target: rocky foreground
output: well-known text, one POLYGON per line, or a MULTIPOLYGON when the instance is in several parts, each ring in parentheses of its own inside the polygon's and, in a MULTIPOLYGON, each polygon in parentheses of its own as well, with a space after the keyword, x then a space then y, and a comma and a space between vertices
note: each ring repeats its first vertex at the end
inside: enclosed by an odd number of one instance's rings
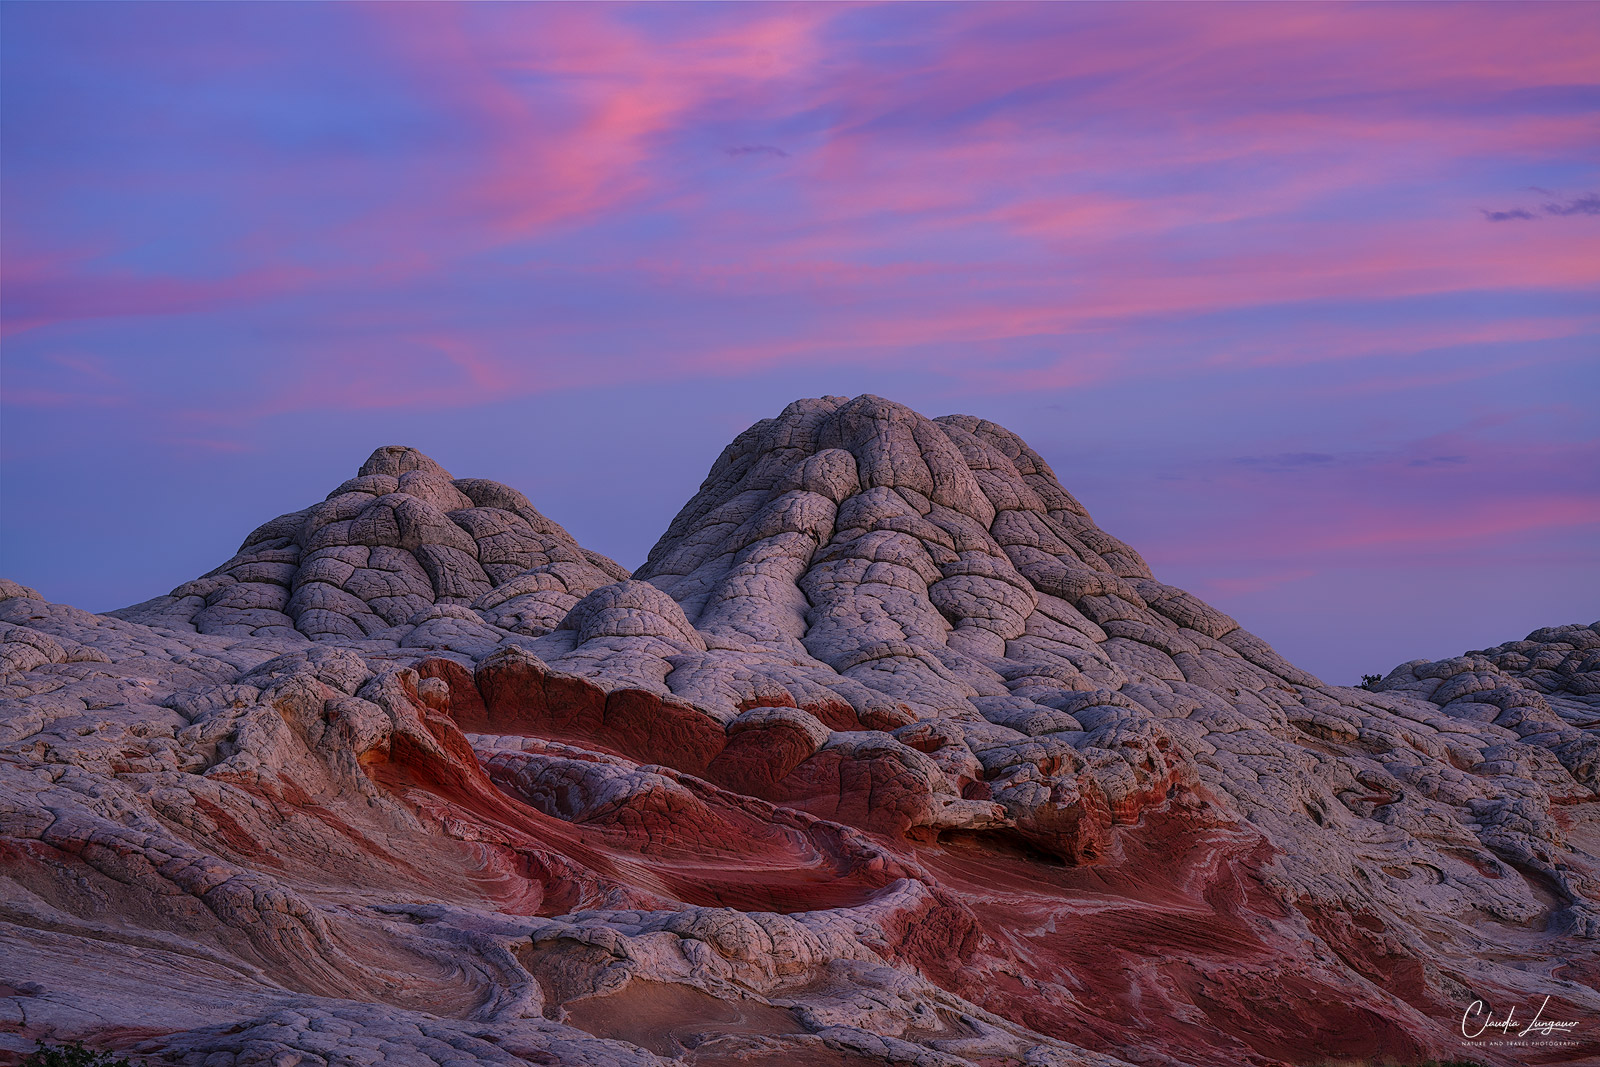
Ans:
POLYGON ((1600 625, 1559 627, 1455 660, 1404 663, 1370 691, 1323 684, 1196 597, 1157 581, 1136 551, 1099 529, 1037 454, 1004 428, 967 416, 930 420, 875 396, 800 401, 738 436, 635 574, 582 547, 512 488, 453 476, 413 449, 382 448, 322 502, 264 524, 225 565, 161 598, 97 616, 0 582, 0 1048, 74 1038, 192 1067, 519 1064, 1249 1065, 1466 1056, 1486 1064, 1581 1062, 1600 1054, 1600 625), (1467 1048, 1460 1025, 1475 1000, 1526 1017, 1548 997, 1545 1018, 1580 1021, 1561 1043, 1467 1048))

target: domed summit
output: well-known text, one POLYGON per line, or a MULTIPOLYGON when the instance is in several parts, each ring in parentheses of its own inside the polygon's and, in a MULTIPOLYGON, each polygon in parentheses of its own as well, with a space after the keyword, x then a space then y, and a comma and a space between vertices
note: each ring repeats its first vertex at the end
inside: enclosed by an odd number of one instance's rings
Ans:
POLYGON ((272 519, 250 534, 232 560, 164 596, 111 614, 130 621, 209 634, 352 641, 395 637, 395 631, 437 606, 472 606, 488 620, 521 633, 548 632, 583 595, 627 576, 627 571, 606 557, 580 548, 565 530, 539 513, 521 493, 493 481, 455 478, 429 457, 410 447, 390 446, 375 450, 354 477, 335 488, 321 503, 272 519))

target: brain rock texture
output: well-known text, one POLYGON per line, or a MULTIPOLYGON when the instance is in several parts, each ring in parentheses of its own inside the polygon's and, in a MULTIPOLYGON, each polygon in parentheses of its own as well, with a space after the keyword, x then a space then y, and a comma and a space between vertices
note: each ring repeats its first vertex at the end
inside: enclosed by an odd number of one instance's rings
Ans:
MULTIPOLYGON (((737 436, 636 573, 578 545, 512 488, 451 475, 414 449, 383 447, 322 502, 266 522, 221 568, 148 602, 100 617, 0 584, 0 1056, 69 1038, 189 1067, 406 1064, 977 1065, 1275 1065, 1462 1055, 1461 1016, 1475 1000, 1563 1019, 1600 1020, 1600 626, 1564 626, 1451 660, 1406 662, 1367 690, 1324 685, 1203 601, 1157 580, 1135 550, 1098 528, 1038 455, 1003 427, 964 415, 931 420, 879 397, 802 400, 737 436)), ((1481 1063, 1578 1062, 1600 1054, 1600 1028, 1558 1048, 1470 1051, 1481 1063)))

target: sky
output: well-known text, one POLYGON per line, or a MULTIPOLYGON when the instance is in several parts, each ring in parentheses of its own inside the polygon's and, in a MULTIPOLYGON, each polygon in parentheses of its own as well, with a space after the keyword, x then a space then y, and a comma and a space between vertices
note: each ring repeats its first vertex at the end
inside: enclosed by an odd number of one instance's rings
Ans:
POLYGON ((382 444, 418 446, 457 475, 505 481, 590 547, 635 567, 735 433, 802 396, 879 394, 931 415, 976 413, 1022 434, 1105 529, 1140 549, 1158 575, 1231 613, 1298 664, 1334 683, 1600 616, 1600 4, 424 4, 5 3, 0 5, 0 574, 97 612, 150 598, 221 563, 260 521, 319 500, 382 444))

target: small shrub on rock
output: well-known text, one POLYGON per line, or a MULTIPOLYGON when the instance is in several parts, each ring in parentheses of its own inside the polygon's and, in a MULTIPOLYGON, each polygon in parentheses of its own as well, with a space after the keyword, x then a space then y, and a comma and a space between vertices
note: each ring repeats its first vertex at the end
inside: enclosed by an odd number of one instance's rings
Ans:
POLYGON ((135 1067, 126 1057, 115 1057, 111 1052, 88 1049, 81 1042, 75 1041, 62 1045, 48 1046, 41 1039, 35 1051, 22 1060, 22 1067, 135 1067))

